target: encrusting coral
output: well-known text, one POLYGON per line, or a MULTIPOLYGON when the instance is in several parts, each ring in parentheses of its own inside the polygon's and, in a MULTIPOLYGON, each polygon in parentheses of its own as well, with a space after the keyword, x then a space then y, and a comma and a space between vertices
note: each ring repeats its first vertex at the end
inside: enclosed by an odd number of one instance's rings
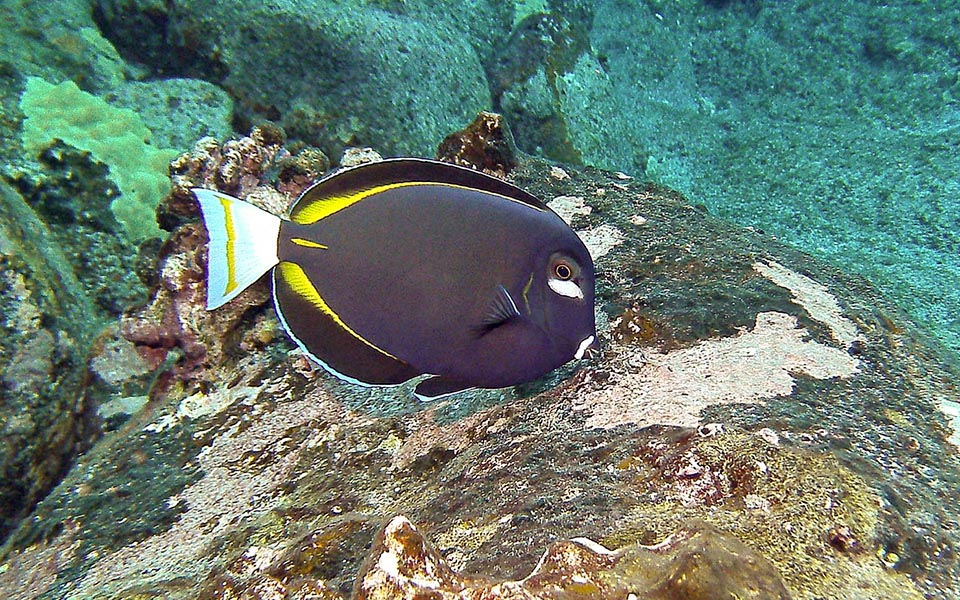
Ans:
POLYGON ((115 181, 122 195, 111 202, 111 209, 131 239, 137 242, 160 235, 154 214, 157 205, 169 189, 168 164, 177 154, 175 150, 157 148, 150 144, 151 133, 134 111, 114 107, 101 99, 81 90, 71 80, 55 85, 38 78, 28 78, 19 105, 25 116, 22 131, 23 146, 29 151, 38 152, 58 139, 80 150, 90 152, 94 158, 110 167, 109 177, 115 181))

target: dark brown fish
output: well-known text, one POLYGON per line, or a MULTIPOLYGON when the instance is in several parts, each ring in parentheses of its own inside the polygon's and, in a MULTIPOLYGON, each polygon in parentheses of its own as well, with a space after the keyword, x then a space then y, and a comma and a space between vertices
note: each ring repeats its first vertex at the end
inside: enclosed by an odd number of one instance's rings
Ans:
POLYGON ((285 329, 300 347, 327 370, 350 382, 371 385, 395 385, 424 374, 432 375, 417 385, 417 396, 434 398, 473 387, 498 388, 533 380, 596 346, 593 263, 584 245, 566 223, 537 198, 501 180, 452 164, 418 159, 394 159, 364 165, 332 174, 304 192, 285 221, 217 191, 195 189, 211 238, 208 283, 208 309, 222 305, 273 268, 275 308, 285 329))

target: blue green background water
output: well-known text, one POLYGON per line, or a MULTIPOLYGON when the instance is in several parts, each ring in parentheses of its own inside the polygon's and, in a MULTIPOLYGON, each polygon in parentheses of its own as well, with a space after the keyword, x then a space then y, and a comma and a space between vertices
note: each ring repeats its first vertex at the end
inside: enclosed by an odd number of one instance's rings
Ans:
POLYGON ((588 31, 591 49, 563 79, 573 120, 592 124, 583 128, 584 161, 645 176, 680 190, 713 213, 762 230, 877 283, 954 351, 960 350, 960 196, 957 146, 960 138, 960 13, 956 2, 619 2, 596 2, 588 31))

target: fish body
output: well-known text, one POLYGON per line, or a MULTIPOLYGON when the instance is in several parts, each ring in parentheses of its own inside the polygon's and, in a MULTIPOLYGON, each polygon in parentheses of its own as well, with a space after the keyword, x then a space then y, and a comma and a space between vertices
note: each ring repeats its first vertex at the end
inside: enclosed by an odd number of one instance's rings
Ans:
POLYGON ((363 165, 333 174, 305 191, 295 204, 288 219, 281 219, 218 191, 195 189, 211 239, 208 275, 208 309, 219 307, 272 268, 274 305, 285 330, 306 353, 332 373, 351 382, 370 385, 395 385, 426 373, 433 376, 419 383, 415 391, 421 398, 435 398, 473 387, 500 388, 532 380, 596 347, 593 262, 582 242, 563 220, 533 196, 501 180, 452 164, 418 159, 394 159, 363 165))

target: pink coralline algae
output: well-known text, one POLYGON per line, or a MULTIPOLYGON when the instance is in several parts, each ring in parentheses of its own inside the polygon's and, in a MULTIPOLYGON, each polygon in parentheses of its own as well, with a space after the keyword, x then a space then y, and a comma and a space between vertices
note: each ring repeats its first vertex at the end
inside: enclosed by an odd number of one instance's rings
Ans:
POLYGON ((292 183, 284 194, 265 182, 265 172, 280 161, 291 159, 282 146, 284 136, 278 129, 264 126, 255 128, 249 136, 221 144, 211 138, 200 140, 191 151, 177 158, 171 165, 173 187, 171 192, 158 209, 160 223, 175 230, 160 251, 158 285, 147 306, 127 313, 121 321, 121 334, 136 345, 138 352, 152 368, 158 368, 175 348, 181 355, 171 373, 178 379, 203 378, 204 371, 221 363, 233 332, 250 311, 260 311, 269 301, 269 289, 263 284, 254 285, 221 310, 209 313, 205 308, 206 286, 205 282, 207 236, 203 226, 195 221, 200 212, 190 189, 196 187, 214 188, 235 195, 276 214, 282 214, 300 191, 310 183, 303 177, 292 183))
POLYGON ((265 305, 269 298, 269 291, 265 285, 254 285, 221 311, 211 312, 205 309, 206 288, 205 283, 206 236, 200 224, 187 224, 177 230, 164 246, 161 257, 159 285, 147 306, 124 315, 121 322, 121 334, 136 345, 138 352, 153 369, 159 367, 175 347, 183 354, 172 372, 176 377, 182 379, 190 378, 203 368, 217 365, 223 358, 227 333, 235 330, 247 311, 265 305))

